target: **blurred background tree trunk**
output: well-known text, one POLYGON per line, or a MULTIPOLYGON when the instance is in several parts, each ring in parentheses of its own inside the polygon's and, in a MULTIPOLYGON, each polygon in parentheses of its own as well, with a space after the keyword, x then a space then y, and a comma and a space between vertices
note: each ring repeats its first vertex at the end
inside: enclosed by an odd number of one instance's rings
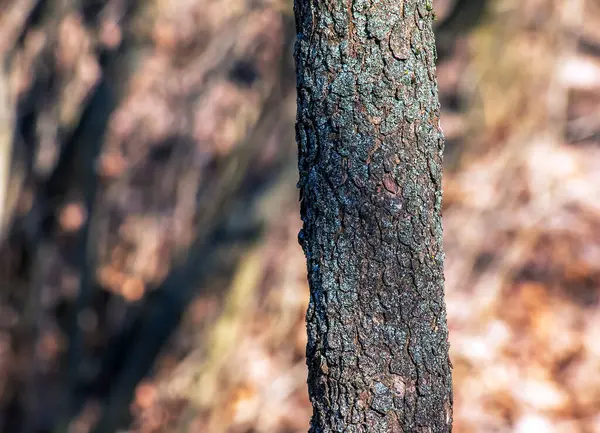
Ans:
POLYGON ((227 7, 217 1, 161 2, 101 1, 41 1, 15 1, 2 4, 2 147, 1 220, 8 260, 2 293, 10 308, 24 316, 12 330, 25 361, 21 374, 13 376, 4 403, 16 409, 5 412, 4 429, 19 431, 65 430, 90 402, 99 402, 97 432, 113 431, 126 420, 136 385, 147 375, 177 327, 190 302, 199 295, 198 288, 222 268, 234 268, 241 246, 253 244, 264 223, 256 200, 287 171, 282 170, 294 155, 274 142, 289 111, 283 108, 294 89, 288 55, 293 36, 285 5, 274 2, 228 2, 227 7), (54 340, 55 355, 44 354, 39 341, 54 340), (247 209, 244 218, 236 217, 235 207, 247 209))

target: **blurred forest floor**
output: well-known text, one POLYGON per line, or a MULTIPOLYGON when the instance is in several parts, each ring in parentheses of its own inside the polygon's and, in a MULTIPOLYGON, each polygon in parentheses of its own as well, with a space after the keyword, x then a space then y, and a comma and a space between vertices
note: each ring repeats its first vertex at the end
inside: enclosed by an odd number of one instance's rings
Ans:
MULTIPOLYGON (((306 388, 304 315, 308 299, 305 262, 296 238, 299 228, 295 140, 295 79, 292 55, 295 30, 290 0, 47 0, 4 0, 0 5, 0 232, 0 426, 1 432, 110 433, 125 422, 131 432, 306 433, 311 411, 306 388)), ((437 0, 441 121, 447 138, 444 207, 447 303, 454 374, 456 432, 600 433, 600 3, 596 0, 437 0)))

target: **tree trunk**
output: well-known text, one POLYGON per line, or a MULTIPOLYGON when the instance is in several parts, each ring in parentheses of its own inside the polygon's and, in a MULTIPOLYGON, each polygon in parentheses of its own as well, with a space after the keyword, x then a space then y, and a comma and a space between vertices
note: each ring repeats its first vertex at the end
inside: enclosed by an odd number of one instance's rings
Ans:
POLYGON ((296 52, 298 91, 297 138, 299 152, 301 214, 304 226, 298 237, 307 257, 311 298, 307 314, 308 340, 309 392, 314 410, 310 432, 451 432, 452 417, 452 388, 443 287, 443 258, 441 212, 443 135, 439 125, 439 105, 435 71, 435 49, 432 22, 434 16, 430 0, 328 1, 296 0, 297 43, 296 52))

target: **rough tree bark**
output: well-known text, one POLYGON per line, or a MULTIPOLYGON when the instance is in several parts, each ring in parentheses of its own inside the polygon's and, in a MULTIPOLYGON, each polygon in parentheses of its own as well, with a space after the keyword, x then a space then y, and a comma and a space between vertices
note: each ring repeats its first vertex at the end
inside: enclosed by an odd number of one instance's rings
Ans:
POLYGON ((297 31, 296 57, 298 89, 297 140, 299 148, 301 214, 304 226, 298 237, 307 257, 311 297, 307 315, 308 339, 309 392, 314 410, 310 432, 451 432, 452 417, 452 390, 444 294, 441 210, 443 134, 439 126, 439 105, 435 71, 434 16, 430 0, 322 0, 295 0, 297 31))

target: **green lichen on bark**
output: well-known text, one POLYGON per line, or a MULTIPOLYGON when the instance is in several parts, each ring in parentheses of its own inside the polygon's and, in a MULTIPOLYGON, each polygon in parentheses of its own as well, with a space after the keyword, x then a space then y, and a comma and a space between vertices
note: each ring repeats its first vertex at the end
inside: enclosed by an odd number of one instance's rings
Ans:
POLYGON ((435 48, 432 27, 433 13, 430 0, 296 0, 297 43, 295 51, 298 87, 297 138, 299 154, 301 213, 304 227, 298 236, 307 258, 311 296, 307 316, 308 339, 309 393, 314 409, 310 432, 450 432, 452 419, 451 366, 448 355, 448 337, 443 289, 443 262, 441 208, 441 188, 443 137, 439 124, 439 106, 435 70, 435 48))

